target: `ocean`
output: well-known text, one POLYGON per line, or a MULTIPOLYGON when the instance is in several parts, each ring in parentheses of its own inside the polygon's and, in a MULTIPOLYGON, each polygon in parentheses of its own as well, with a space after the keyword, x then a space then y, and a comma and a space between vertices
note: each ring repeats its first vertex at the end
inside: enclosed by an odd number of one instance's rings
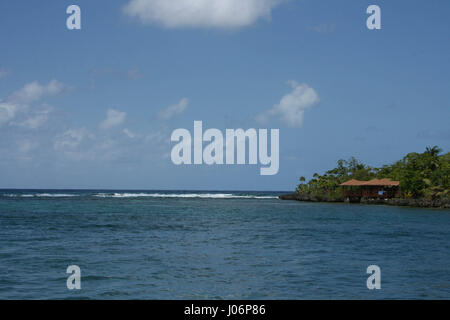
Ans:
POLYGON ((335 204, 282 201, 277 198, 280 192, 169 191, 85 190, 0 190, 0 299, 450 299, 450 210, 443 210, 351 204, 335 204), (66 268, 76 264, 81 270, 81 290, 68 290, 66 268), (366 284, 369 265, 378 265, 381 271, 381 290, 369 290, 366 284))

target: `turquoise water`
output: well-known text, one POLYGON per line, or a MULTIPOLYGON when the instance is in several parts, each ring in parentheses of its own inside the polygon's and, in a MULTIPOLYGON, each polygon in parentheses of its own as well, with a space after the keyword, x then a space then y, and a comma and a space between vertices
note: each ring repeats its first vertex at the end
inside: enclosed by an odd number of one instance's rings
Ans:
POLYGON ((231 192, 109 191, 1 190, 0 195, 0 299, 285 299, 370 299, 391 298, 450 299, 450 210, 434 210, 379 206, 307 203, 277 200, 278 193, 231 192), (366 286, 366 268, 373 263, 381 268, 381 290, 368 290, 366 286), (68 265, 78 265, 81 269, 81 291, 69 291, 66 286, 68 265))

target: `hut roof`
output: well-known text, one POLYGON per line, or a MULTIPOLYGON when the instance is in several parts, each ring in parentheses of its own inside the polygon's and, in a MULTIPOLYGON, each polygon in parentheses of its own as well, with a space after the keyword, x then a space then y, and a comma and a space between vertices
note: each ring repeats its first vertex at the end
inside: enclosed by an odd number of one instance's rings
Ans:
POLYGON ((340 186, 399 186, 401 182, 397 181, 393 181, 389 179, 373 179, 369 181, 361 181, 354 179, 352 179, 344 183, 340 184, 340 186))
POLYGON ((354 179, 352 179, 344 183, 340 184, 340 186, 360 186, 364 184, 365 182, 366 181, 361 181, 354 179))
POLYGON ((374 179, 369 181, 368 181, 363 185, 374 186, 399 186, 400 182, 398 181, 393 181, 389 179, 374 179))

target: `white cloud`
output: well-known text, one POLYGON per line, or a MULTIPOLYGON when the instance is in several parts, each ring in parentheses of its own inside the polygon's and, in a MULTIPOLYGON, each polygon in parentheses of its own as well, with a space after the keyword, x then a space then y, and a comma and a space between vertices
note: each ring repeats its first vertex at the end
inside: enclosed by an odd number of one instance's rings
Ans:
POLYGON ((125 121, 126 116, 126 112, 121 112, 113 109, 109 109, 107 112, 107 118, 103 121, 100 124, 100 128, 106 130, 104 129, 109 129, 113 127, 117 126, 121 124, 125 121))
POLYGON ((22 88, 14 92, 9 98, 9 100, 19 104, 27 105, 35 102, 41 99, 46 96, 53 96, 59 94, 63 90, 64 86, 63 84, 55 80, 51 80, 47 85, 42 85, 36 81, 27 84, 22 88))
POLYGON ((22 123, 19 123, 19 125, 25 127, 29 129, 36 129, 42 126, 48 119, 48 115, 49 111, 48 110, 44 110, 44 111, 39 112, 23 121, 22 123))
POLYGON ((43 124, 47 119, 47 115, 50 110, 47 108, 43 110, 30 110, 30 106, 36 103, 46 97, 58 95, 66 87, 62 84, 54 79, 47 84, 42 85, 36 81, 27 84, 20 89, 15 91, 3 100, 0 100, 0 126, 6 123, 12 124, 12 121, 20 114, 28 119, 23 122, 24 126, 31 128, 35 128, 43 124))
POLYGON ((87 160, 94 160, 95 158, 104 156, 103 150, 99 150, 96 137, 87 128, 81 127, 83 128, 70 129, 59 135, 55 139, 53 144, 53 148, 56 152, 61 154, 65 156, 68 160, 76 161, 87 160))
POLYGON ((127 136, 132 139, 136 137, 136 135, 128 129, 126 127, 123 131, 123 133, 127 136))
POLYGON ((12 103, 6 102, 0 102, 0 126, 8 122, 14 118, 16 113, 18 109, 18 106, 12 103))
POLYGON ((288 83, 293 89, 291 92, 282 97, 281 101, 271 109, 259 114, 256 118, 256 120, 262 123, 266 123, 271 117, 277 117, 290 127, 301 127, 303 123, 305 110, 319 104, 319 97, 315 90, 306 84, 300 84, 294 81, 289 81, 288 83))
POLYGON ((146 143, 157 144, 162 144, 162 143, 170 141, 168 138, 168 134, 165 132, 159 131, 155 131, 150 133, 145 136, 144 140, 146 143))
POLYGON ((112 136, 109 131, 105 132, 98 132, 98 134, 94 134, 86 128, 74 128, 65 131, 53 139, 53 151, 62 156, 60 160, 79 161, 110 162, 119 163, 132 162, 137 160, 142 161, 145 159, 159 159, 166 151, 171 141, 167 139, 169 133, 157 130, 147 135, 132 132, 128 129, 123 129, 120 135, 114 133, 112 136))
POLYGON ((72 129, 68 130, 56 138, 56 142, 54 144, 54 149, 58 151, 62 151, 75 148, 79 146, 86 138, 93 138, 93 135, 85 128, 81 128, 79 129, 72 129))
POLYGON ((171 118, 184 112, 187 107, 188 107, 189 101, 187 98, 184 98, 179 101, 179 103, 172 105, 164 109, 159 112, 159 118, 166 120, 168 120, 171 118))
POLYGON ((131 17, 136 17, 140 19, 142 23, 154 23, 162 25, 169 28, 188 27, 212 28, 235 28, 244 27, 252 24, 261 18, 270 19, 272 9, 285 0, 130 0, 128 4, 124 7, 124 12, 131 17))

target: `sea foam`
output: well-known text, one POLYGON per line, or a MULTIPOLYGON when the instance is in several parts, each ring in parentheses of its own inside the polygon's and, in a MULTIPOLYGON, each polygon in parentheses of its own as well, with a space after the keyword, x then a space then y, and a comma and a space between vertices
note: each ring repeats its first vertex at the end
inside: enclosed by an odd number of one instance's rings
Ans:
POLYGON ((277 199, 277 196, 268 196, 246 195, 236 195, 228 193, 192 193, 188 194, 172 193, 114 193, 112 194, 100 193, 93 196, 105 198, 138 198, 142 197, 165 198, 195 198, 230 199, 277 199))

